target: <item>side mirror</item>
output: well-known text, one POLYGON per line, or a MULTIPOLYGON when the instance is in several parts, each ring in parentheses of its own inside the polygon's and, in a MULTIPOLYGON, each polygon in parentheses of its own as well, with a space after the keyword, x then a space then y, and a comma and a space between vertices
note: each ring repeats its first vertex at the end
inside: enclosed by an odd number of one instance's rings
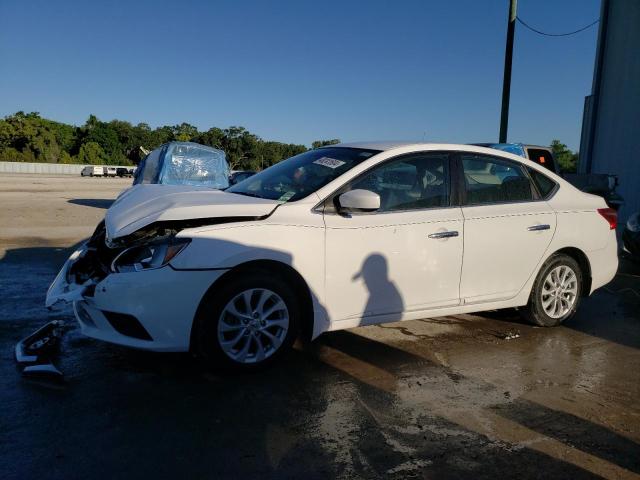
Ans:
POLYGON ((378 194, 368 190, 360 189, 355 189, 344 193, 339 196, 338 200, 340 208, 343 209, 365 211, 374 211, 380 209, 380 197, 378 194))

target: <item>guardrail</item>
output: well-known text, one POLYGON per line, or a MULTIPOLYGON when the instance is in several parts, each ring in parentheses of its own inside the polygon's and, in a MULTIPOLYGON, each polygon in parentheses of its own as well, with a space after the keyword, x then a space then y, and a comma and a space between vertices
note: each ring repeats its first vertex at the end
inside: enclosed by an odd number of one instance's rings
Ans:
MULTIPOLYGON (((76 164, 35 163, 23 162, 10 162, 0 161, 0 173, 11 173, 34 174, 57 175, 80 175, 81 171, 88 165, 76 164)), ((125 168, 134 168, 131 166, 121 166, 125 168)), ((118 168, 119 166, 108 165, 112 167, 118 168)))

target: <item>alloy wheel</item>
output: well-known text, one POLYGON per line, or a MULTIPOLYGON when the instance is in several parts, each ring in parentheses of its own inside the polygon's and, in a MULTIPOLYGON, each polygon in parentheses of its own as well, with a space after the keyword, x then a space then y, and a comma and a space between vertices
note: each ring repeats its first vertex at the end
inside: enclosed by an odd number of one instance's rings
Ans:
POLYGON ((237 362, 245 364, 260 363, 274 354, 281 346, 286 338, 289 327, 289 312, 286 304, 278 294, 268 289, 256 288, 243 291, 232 298, 221 312, 218 323, 218 340, 221 348, 228 357, 237 362))
POLYGON ((543 311, 550 317, 556 319, 563 317, 574 307, 578 293, 578 281, 575 272, 568 265, 559 265, 551 270, 545 278, 542 288, 541 296, 543 311))

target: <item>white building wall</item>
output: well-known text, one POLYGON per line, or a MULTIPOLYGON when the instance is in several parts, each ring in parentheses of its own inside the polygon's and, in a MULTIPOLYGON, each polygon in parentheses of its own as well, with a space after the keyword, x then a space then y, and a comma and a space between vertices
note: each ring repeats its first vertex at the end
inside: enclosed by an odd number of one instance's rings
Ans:
MULTIPOLYGON (((80 175, 83 168, 88 165, 72 164, 38 163, 20 162, 10 162, 0 161, 0 174, 5 173, 37 174, 56 175, 80 175)), ((131 165, 124 168, 133 168, 131 165)), ((119 167, 117 166, 109 165, 109 167, 119 167)))

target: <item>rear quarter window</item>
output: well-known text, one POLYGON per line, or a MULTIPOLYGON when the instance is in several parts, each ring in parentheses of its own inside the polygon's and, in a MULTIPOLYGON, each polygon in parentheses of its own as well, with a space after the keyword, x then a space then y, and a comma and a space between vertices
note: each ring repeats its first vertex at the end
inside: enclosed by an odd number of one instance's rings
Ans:
POLYGON ((533 181, 540 194, 543 199, 547 199, 553 192, 557 184, 556 182, 545 175, 534 169, 528 167, 529 174, 533 181))

